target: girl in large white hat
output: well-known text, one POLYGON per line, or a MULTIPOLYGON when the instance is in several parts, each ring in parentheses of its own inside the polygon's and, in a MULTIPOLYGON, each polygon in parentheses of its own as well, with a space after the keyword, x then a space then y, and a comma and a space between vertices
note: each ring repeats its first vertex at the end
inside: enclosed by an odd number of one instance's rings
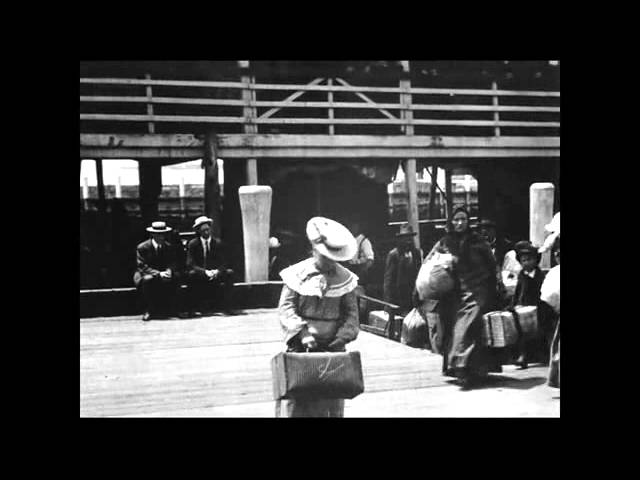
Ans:
MULTIPOLYGON (((286 350, 292 352, 319 351, 345 351, 345 345, 356 339, 359 329, 357 302, 356 295, 354 291, 358 284, 358 277, 346 268, 338 263, 353 258, 356 250, 356 242, 349 230, 339 223, 325 217, 314 217, 307 223, 306 234, 313 248, 312 257, 284 269, 280 274, 284 284, 279 304, 280 321, 283 331, 286 350)), ((328 400, 298 401, 290 400, 285 403, 289 416, 343 416, 344 400, 328 400)))

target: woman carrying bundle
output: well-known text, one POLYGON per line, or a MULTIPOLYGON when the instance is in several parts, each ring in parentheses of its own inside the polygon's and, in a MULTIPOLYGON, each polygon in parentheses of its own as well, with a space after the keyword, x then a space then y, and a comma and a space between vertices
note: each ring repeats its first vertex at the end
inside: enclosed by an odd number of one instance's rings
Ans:
POLYGON ((443 292, 435 301, 427 295, 421 295, 425 303, 428 315, 431 309, 439 318, 435 343, 443 356, 443 374, 458 378, 463 389, 468 389, 478 385, 487 375, 489 371, 501 371, 501 367, 491 368, 495 363, 488 348, 482 344, 482 315, 494 308, 496 299, 496 267, 495 260, 488 243, 481 237, 469 229, 469 212, 463 207, 458 207, 453 212, 446 235, 435 245, 425 260, 425 264, 440 259, 439 265, 444 265, 452 277, 450 292, 443 292))

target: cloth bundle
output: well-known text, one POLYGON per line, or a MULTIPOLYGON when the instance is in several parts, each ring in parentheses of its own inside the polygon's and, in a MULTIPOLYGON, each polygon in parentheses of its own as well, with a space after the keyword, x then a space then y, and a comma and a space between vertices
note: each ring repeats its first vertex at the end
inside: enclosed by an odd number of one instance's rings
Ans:
POLYGON ((429 259, 421 266, 416 279, 416 289, 421 300, 440 299, 455 288, 455 280, 452 274, 452 258, 451 254, 445 254, 437 253, 429 259))
POLYGON ((427 323, 418 309, 414 307, 406 316, 403 321, 401 335, 401 343, 416 348, 426 348, 428 343, 428 335, 429 335, 427 323))

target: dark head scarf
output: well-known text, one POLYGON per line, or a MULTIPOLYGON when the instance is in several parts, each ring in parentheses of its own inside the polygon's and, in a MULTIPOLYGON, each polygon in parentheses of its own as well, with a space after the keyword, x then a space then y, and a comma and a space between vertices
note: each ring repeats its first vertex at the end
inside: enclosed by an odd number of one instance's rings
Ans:
POLYGON ((447 228, 449 233, 455 233, 453 226, 453 219, 458 212, 462 212, 466 215, 467 219, 467 230, 462 234, 470 232, 470 216, 469 212, 465 206, 459 206, 454 208, 452 213, 448 220, 447 224, 447 228))

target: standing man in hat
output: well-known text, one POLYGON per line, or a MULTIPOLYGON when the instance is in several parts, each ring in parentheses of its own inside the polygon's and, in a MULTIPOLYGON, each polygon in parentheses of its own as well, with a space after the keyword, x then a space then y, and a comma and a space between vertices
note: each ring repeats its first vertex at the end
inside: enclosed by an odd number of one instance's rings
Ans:
POLYGON ((227 268, 220 240, 211 237, 213 220, 205 216, 200 216, 195 221, 193 227, 197 235, 194 239, 190 240, 187 246, 187 258, 186 263, 188 290, 188 302, 190 313, 196 316, 200 315, 198 308, 203 301, 211 297, 220 285, 223 290, 223 311, 230 312, 231 298, 233 286, 233 271, 227 268))
POLYGON ((413 296, 416 278, 421 266, 423 254, 422 250, 417 248, 413 244, 413 237, 418 233, 413 231, 412 227, 408 223, 401 225, 399 234, 396 234, 397 246, 388 253, 385 265, 383 293, 384 291, 384 301, 395 304, 400 306, 399 315, 406 315, 413 307, 413 296))
POLYGON ((349 269, 359 277, 359 284, 362 285, 369 282, 367 276, 374 262, 374 252, 370 241, 364 234, 360 223, 357 219, 352 221, 351 226, 351 233, 356 237, 357 250, 353 258, 346 262, 347 269, 349 269))
POLYGON ((145 305, 145 311, 142 320, 147 321, 164 313, 175 313, 177 293, 179 282, 177 268, 176 249, 166 240, 165 235, 172 230, 165 222, 157 221, 145 230, 151 234, 151 238, 137 245, 137 268, 134 274, 134 283, 142 295, 145 305))

